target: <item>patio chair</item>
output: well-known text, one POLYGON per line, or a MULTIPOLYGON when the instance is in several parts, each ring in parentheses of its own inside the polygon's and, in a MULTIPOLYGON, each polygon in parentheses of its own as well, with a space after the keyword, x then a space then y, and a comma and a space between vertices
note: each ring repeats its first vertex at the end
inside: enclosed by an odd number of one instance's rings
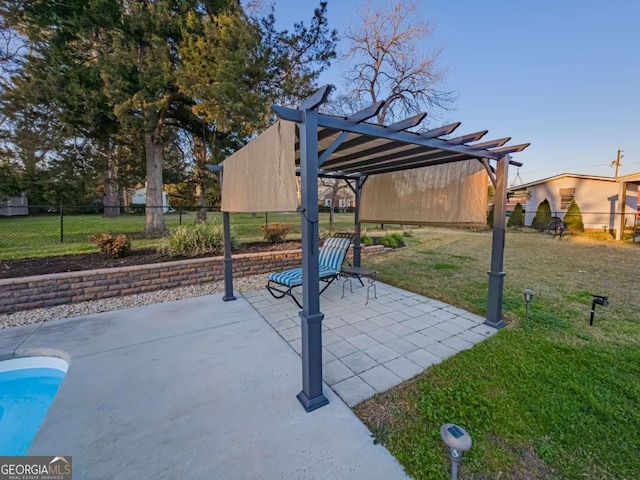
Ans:
MULTIPOLYGON (((320 292, 321 295, 340 274, 342 264, 346 261, 346 254, 351 244, 354 234, 348 233, 338 233, 325 241, 319 253, 319 276, 321 281, 327 283, 320 292)), ((293 289, 303 284, 303 275, 302 268, 298 267, 281 272, 270 274, 266 287, 273 297, 280 299, 288 294, 300 308, 303 308, 301 304, 293 294, 293 289)))

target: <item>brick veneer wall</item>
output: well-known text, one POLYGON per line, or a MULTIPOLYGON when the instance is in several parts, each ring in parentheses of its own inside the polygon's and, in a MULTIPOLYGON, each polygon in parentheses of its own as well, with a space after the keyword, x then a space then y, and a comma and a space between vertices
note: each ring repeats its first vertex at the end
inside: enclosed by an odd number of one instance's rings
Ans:
MULTIPOLYGON (((145 265, 72 272, 18 278, 0 279, 0 313, 9 313, 37 308, 154 291, 164 289, 222 280, 224 275, 223 270, 223 256, 184 260, 145 265)), ((233 255, 233 268, 234 276, 239 277, 267 273, 301 265, 301 249, 284 251, 233 255)), ((384 251, 383 246, 363 247, 362 254, 367 255, 384 251)))

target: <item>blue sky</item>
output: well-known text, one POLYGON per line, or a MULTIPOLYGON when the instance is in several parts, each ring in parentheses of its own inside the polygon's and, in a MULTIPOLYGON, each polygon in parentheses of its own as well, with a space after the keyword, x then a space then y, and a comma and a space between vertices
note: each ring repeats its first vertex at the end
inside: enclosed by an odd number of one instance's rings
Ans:
MULTIPOLYGON (((527 182, 565 172, 595 175, 614 176, 614 168, 610 166, 620 148, 624 150, 619 175, 640 172, 640 2, 633 0, 583 1, 565 0, 491 0, 419 0, 419 12, 436 26, 431 47, 443 45, 445 50, 440 62, 449 72, 445 88, 457 91, 458 97, 453 109, 442 116, 445 122, 462 121, 456 135, 488 129, 486 140, 508 136, 512 137, 510 144, 532 142, 531 147, 513 156, 525 165, 519 171, 522 181, 527 182)), ((275 0, 276 16, 279 28, 290 28, 297 19, 308 23, 317 2, 306 0, 275 0)), ((349 22, 357 22, 356 8, 363 0, 327 0, 330 24, 340 32, 349 22)), ((341 63, 336 62, 323 77, 324 83, 333 83, 340 88, 341 63)), ((511 167, 510 182, 514 181, 517 170, 511 167)))

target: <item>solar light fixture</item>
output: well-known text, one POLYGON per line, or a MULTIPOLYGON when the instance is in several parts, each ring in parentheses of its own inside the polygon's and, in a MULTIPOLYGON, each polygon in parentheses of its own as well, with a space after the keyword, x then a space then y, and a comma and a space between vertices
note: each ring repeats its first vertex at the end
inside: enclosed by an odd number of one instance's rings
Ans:
POLYGON ((450 450, 450 457, 452 461, 451 474, 451 480, 457 480, 458 464, 462 461, 463 453, 469 450, 472 445, 472 440, 468 433, 460 426, 453 424, 445 424, 440 427, 441 438, 450 450))
POLYGON ((522 291, 524 295, 525 300, 526 318, 528 318, 530 304, 535 294, 534 290, 526 289, 522 291))
POLYGON ((608 296, 598 295, 592 295, 593 299, 592 303, 590 319, 590 326, 594 325, 593 324, 595 309, 596 305, 601 305, 605 307, 609 305, 609 298, 608 296))

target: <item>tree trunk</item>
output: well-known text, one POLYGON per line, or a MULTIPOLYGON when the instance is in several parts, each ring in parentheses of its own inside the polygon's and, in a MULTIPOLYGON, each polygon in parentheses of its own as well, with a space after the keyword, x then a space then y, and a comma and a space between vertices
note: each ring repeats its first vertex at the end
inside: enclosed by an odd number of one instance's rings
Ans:
POLYGON ((165 228, 163 206, 163 177, 162 173, 163 161, 163 142, 161 136, 157 133, 145 134, 146 164, 146 205, 145 234, 150 235, 161 235, 165 233, 165 228))
POLYGON ((116 180, 117 174, 117 168, 115 160, 112 155, 109 155, 105 167, 103 204, 104 206, 104 217, 114 217, 120 215, 120 206, 118 205, 119 193, 119 188, 116 180))
POLYGON ((336 179, 331 187, 331 204, 330 208, 329 227, 329 231, 333 231, 334 214, 335 208, 335 204, 337 200, 337 195, 340 188, 340 180, 336 179))
POLYGON ((196 162, 195 168, 196 178, 196 194, 198 197, 198 209, 196 215, 196 223, 205 223, 207 219, 207 191, 206 184, 207 178, 206 173, 206 152, 203 140, 197 136, 193 137, 194 144, 193 151, 196 162))
POLYGON ((198 197, 197 203, 199 208, 196 213, 196 223, 205 223, 207 219, 207 190, 204 182, 197 185, 196 189, 196 193, 198 197))

